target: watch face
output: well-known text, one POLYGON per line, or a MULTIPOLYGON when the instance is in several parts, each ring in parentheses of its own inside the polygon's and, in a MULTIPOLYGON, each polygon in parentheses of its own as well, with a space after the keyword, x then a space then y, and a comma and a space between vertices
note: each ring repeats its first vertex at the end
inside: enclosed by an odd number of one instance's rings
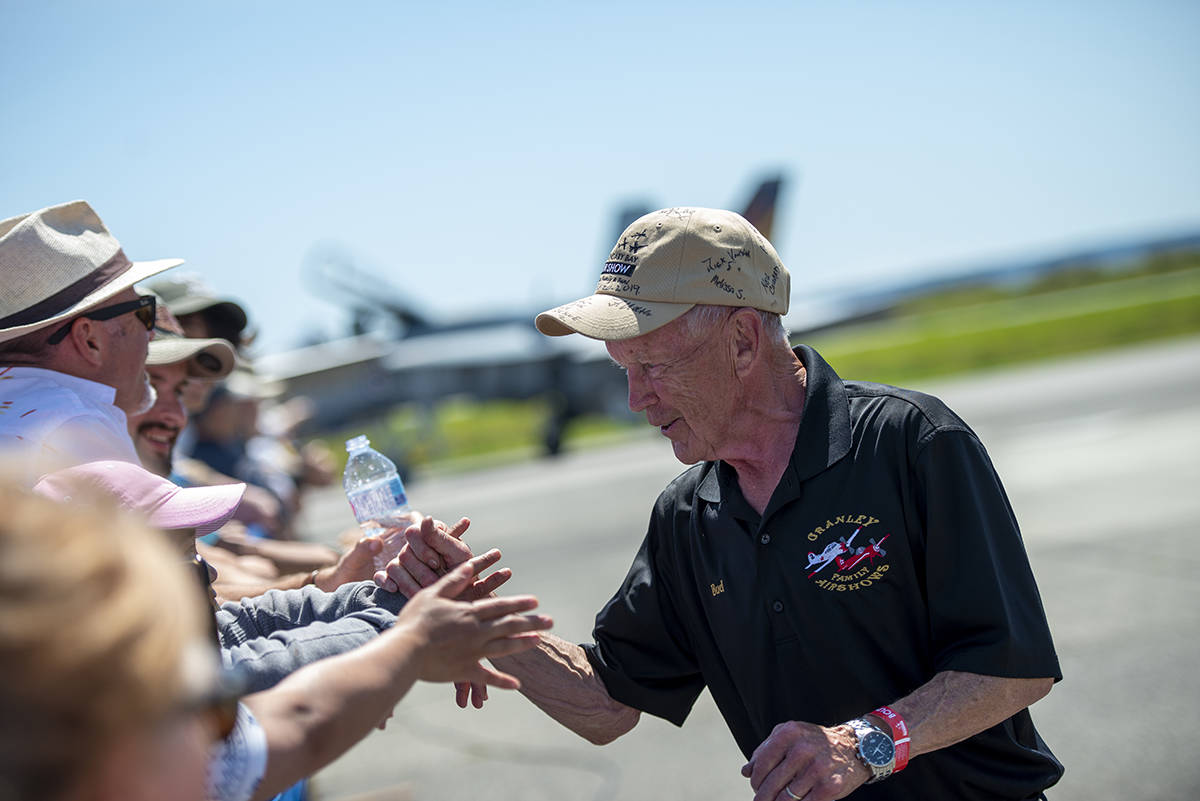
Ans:
POLYGON ((871 766, 885 766, 894 760, 894 745, 890 737, 882 732, 873 729, 860 739, 860 751, 865 761, 871 766))

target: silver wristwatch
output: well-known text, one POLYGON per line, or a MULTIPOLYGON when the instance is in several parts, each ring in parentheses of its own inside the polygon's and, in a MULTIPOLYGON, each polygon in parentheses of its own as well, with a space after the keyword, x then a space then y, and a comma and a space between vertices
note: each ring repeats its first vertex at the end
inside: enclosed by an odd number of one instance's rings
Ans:
POLYGON ((895 764, 895 748, 891 735, 874 726, 862 718, 847 721, 846 725, 851 727, 857 738, 857 754, 860 760, 873 774, 867 783, 874 783, 890 775, 893 771, 895 764))

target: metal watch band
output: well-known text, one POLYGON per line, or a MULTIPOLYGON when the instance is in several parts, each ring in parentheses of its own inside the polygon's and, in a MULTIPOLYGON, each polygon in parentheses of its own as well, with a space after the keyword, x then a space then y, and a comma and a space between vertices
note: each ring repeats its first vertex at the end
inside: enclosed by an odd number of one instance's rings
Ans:
POLYGON ((884 765, 873 765, 862 752, 863 742, 867 734, 876 733, 890 739, 889 733, 873 725, 865 719, 858 718, 847 721, 847 725, 851 727, 858 741, 856 753, 861 763, 871 771, 872 776, 867 783, 875 783, 889 776, 893 771, 895 763, 894 753, 892 760, 884 765))

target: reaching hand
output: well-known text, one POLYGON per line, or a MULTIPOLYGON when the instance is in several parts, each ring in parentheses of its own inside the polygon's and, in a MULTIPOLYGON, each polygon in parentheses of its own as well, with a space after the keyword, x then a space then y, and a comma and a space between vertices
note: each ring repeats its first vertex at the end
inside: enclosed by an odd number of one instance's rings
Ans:
POLYGON ((500 557, 499 551, 494 550, 474 558, 454 569, 432 586, 414 594, 398 616, 395 628, 414 637, 419 651, 421 666, 419 677, 427 681, 455 681, 488 684, 507 689, 519 689, 519 681, 514 677, 483 665, 480 660, 504 656, 532 648, 539 642, 538 631, 550 628, 553 620, 543 615, 520 614, 536 608, 537 600, 534 596, 491 597, 470 601, 453 600, 468 590, 477 574, 500 557))
MULTIPOLYGON (((388 591, 401 593, 410 598, 422 588, 430 586, 449 568, 457 566, 469 560, 473 555, 469 547, 460 540, 470 524, 469 518, 462 518, 452 528, 430 517, 425 517, 417 524, 411 525, 405 530, 402 538, 403 542, 396 555, 384 569, 374 574, 374 579, 379 586, 388 591)), ((490 592, 504 582, 500 581, 486 592, 490 592)))
MULTIPOLYGON (((452 567, 472 557, 471 551, 460 539, 470 525, 470 520, 463 517, 451 528, 441 522, 427 516, 419 524, 408 527, 403 535, 404 545, 383 571, 375 572, 375 582, 385 589, 411 597, 423 587, 432 585, 444 572, 442 565, 452 567)), ((500 568, 482 580, 474 582, 459 596, 459 600, 476 600, 488 596, 511 578, 512 574, 508 568, 500 568)), ((461 709, 471 705, 478 709, 482 708, 488 697, 486 685, 482 682, 460 682, 455 684, 456 702, 461 709)))
POLYGON ((385 548, 382 542, 377 536, 359 538, 353 546, 343 553, 334 567, 328 583, 334 587, 340 586, 348 582, 369 580, 374 570, 374 558, 385 548))

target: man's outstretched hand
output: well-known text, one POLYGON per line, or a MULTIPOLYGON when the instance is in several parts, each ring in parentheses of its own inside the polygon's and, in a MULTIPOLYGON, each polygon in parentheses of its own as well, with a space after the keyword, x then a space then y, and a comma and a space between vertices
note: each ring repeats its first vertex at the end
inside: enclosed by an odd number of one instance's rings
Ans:
MULTIPOLYGON (((418 523, 409 526, 404 532, 404 543, 395 557, 382 570, 375 573, 374 580, 383 589, 402 594, 410 598, 422 588, 430 586, 449 570, 471 559, 473 555, 461 538, 471 524, 468 518, 462 518, 452 527, 427 516, 418 523)), ((476 597, 482 597, 493 591, 512 575, 507 570, 504 578, 498 581, 493 578, 503 571, 498 571, 488 578, 496 582, 489 588, 474 588, 481 582, 475 582, 467 590, 477 592, 476 597)))
MULTIPOLYGON (((374 579, 379 586, 388 591, 397 592, 411 598, 423 588, 433 585, 447 571, 473 558, 472 551, 460 539, 471 523, 464 516, 452 528, 430 517, 424 517, 419 524, 410 525, 404 532, 405 544, 383 570, 375 573, 374 579)), ((457 600, 467 601, 485 598, 510 579, 513 573, 507 568, 500 568, 482 579, 477 579, 465 586, 457 600)), ((470 706, 481 709, 488 697, 487 684, 481 681, 455 683, 456 703, 461 709, 470 706)))
POLYGON ((490 597, 465 601, 461 599, 479 573, 500 558, 499 550, 493 550, 453 569, 431 587, 413 595, 398 616, 395 628, 413 639, 421 656, 420 678, 427 681, 460 681, 516 689, 520 686, 516 678, 481 664, 481 659, 505 656, 534 647, 539 641, 538 631, 551 628, 552 620, 545 615, 527 614, 538 605, 534 596, 490 597))

